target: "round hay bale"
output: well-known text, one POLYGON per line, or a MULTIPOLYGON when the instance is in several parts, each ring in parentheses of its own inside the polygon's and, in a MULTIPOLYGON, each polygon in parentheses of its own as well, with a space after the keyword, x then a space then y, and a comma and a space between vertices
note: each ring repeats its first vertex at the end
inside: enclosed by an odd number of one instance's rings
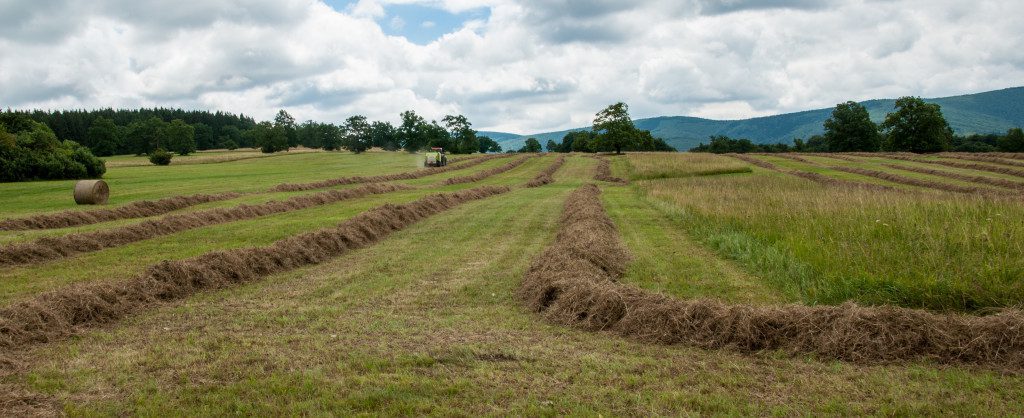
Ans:
POLYGON ((103 204, 107 202, 109 195, 109 188, 106 182, 102 180, 81 180, 76 183, 74 189, 74 198, 76 203, 80 205, 85 204, 103 204))

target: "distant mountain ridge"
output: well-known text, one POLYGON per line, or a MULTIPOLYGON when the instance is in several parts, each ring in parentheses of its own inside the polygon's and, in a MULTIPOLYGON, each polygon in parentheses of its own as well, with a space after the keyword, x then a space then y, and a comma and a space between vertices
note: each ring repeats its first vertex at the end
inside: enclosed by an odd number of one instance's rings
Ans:
MULTIPOLYGON (((716 120, 683 116, 666 116, 634 120, 638 128, 650 130, 654 136, 663 138, 671 145, 682 151, 707 141, 710 135, 724 135, 735 138, 747 138, 756 143, 791 143, 794 138, 806 138, 824 132, 823 123, 831 115, 832 107, 791 113, 739 120, 716 120)), ((945 117, 957 134, 970 134, 1005 133, 1009 128, 1024 127, 1024 86, 966 95, 939 98, 925 99, 929 103, 939 104, 945 117)), ((500 143, 504 149, 519 149, 528 137, 537 138, 543 146, 549 139, 559 142, 564 135, 570 131, 590 129, 583 127, 578 129, 524 135, 496 132, 480 132, 500 143)), ((880 123, 894 107, 895 99, 877 99, 862 102, 875 122, 880 123)))

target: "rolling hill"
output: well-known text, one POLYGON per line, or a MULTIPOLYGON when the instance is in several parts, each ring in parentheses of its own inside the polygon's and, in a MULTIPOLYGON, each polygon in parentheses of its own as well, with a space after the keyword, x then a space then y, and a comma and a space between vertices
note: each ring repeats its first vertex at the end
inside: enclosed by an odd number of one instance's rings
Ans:
MULTIPOLYGON (((794 138, 805 138, 823 132, 823 122, 831 115, 832 107, 792 113, 739 120, 715 120, 683 116, 666 116, 634 120, 638 128, 650 130, 657 137, 662 137, 670 144, 680 150, 685 150, 707 141, 710 135, 724 135, 736 138, 747 138, 756 143, 791 143, 794 138)), ((1004 133, 1008 128, 1024 126, 1024 87, 1011 88, 967 95, 940 98, 924 99, 928 102, 939 104, 951 126, 957 134, 988 133, 1004 133)), ((551 139, 557 142, 570 130, 560 131, 523 135, 495 132, 480 132, 499 142, 504 149, 516 149, 522 146, 527 137, 537 138, 543 144, 551 139)), ((873 120, 880 123, 894 107, 895 99, 879 99, 861 102, 868 110, 873 120)), ((588 126, 572 130, 590 129, 588 126)))

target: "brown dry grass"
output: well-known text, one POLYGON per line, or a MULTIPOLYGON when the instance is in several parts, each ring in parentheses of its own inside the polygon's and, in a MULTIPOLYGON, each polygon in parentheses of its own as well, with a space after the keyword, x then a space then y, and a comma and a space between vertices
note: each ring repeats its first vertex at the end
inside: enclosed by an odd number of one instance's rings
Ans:
POLYGON ((43 238, 31 242, 8 245, 0 248, 0 266, 6 265, 38 263, 119 246, 160 236, 168 235, 191 229, 299 210, 365 196, 410 189, 410 186, 374 183, 352 189, 327 191, 309 195, 297 196, 281 201, 273 201, 254 205, 244 204, 228 208, 219 208, 179 215, 169 215, 159 219, 145 221, 138 224, 91 232, 43 238))
POLYGON ((817 165, 817 164, 798 155, 787 153, 759 153, 754 155, 774 156, 781 158, 787 159, 813 165, 817 165))
POLYGON ((215 194, 200 194, 185 196, 178 196, 156 200, 147 200, 134 202, 115 208, 80 211, 67 211, 50 214, 35 215, 27 217, 0 221, 0 230, 20 230, 65 228, 123 219, 148 217, 162 214, 178 210, 195 205, 238 198, 242 194, 230 192, 215 194))
POLYGON ((220 288, 257 280, 265 276, 309 265, 318 264, 356 249, 371 245, 393 233, 425 218, 472 200, 477 200, 508 192, 510 187, 484 186, 456 192, 434 194, 407 204, 398 205, 386 204, 360 214, 336 227, 302 234, 277 241, 269 246, 212 252, 186 260, 164 261, 150 267, 142 274, 121 282, 84 284, 64 287, 12 305, 0 310, 0 348, 13 349, 30 344, 46 342, 72 334, 80 327, 114 321, 159 302, 180 299, 201 291, 220 288))
POLYGON ((963 181, 1002 187, 1017 190, 1024 190, 1024 183, 1004 179, 955 173, 941 170, 937 170, 915 166, 891 164, 883 164, 883 166, 894 169, 914 172, 949 178, 963 181))
POLYGON ((969 163, 939 159, 933 159, 921 158, 915 154, 907 153, 850 153, 854 155, 869 157, 881 157, 914 162, 941 165, 957 168, 982 171, 1003 174, 1024 178, 1024 170, 1017 169, 1009 167, 1001 167, 992 165, 975 163, 969 163))
POLYGON ((780 168, 775 165, 771 163, 757 158, 742 154, 737 154, 731 153, 726 155, 738 159, 756 166, 770 170, 782 172, 780 168))
MULTIPOLYGON (((820 184, 825 186, 840 187, 849 187, 882 191, 893 191, 898 189, 883 185, 838 179, 818 173, 799 170, 791 170, 781 168, 771 163, 751 156, 740 154, 725 154, 727 155, 766 169, 806 179, 820 184)), ((812 165, 819 166, 815 163, 801 158, 799 161, 812 165)))
POLYGON ((848 155, 836 153, 800 153, 795 155, 808 156, 830 158, 838 160, 854 162, 860 161, 855 158, 848 155))
POLYGON ((727 304, 710 300, 680 300, 617 283, 631 258, 623 246, 615 227, 604 211, 600 198, 600 191, 595 185, 586 185, 572 193, 566 203, 556 241, 535 260, 518 290, 518 295, 529 309, 554 322, 593 331, 606 331, 652 343, 681 344, 711 349, 723 348, 744 352, 779 350, 795 354, 802 353, 860 363, 883 363, 922 359, 951 364, 977 364, 1002 370, 1018 372, 1024 370, 1024 312, 1006 309, 989 317, 930 313, 925 311, 887 306, 863 307, 850 303, 837 306, 813 306, 791 305, 771 307, 727 304))
POLYGON ((467 183, 479 181, 495 175, 503 173, 513 169, 523 164, 528 160, 537 156, 538 155, 527 155, 505 164, 501 166, 481 171, 471 175, 466 176, 454 177, 444 180, 440 185, 451 185, 467 183))
POLYGON ((565 162, 567 156, 563 155, 557 158, 555 162, 554 162, 546 168, 533 179, 526 184, 526 187, 537 187, 552 183, 554 180, 553 176, 555 172, 557 172, 565 162))
POLYGON ((278 185, 270 189, 271 192, 303 191, 343 185, 416 179, 441 173, 469 168, 497 158, 508 158, 507 154, 494 154, 471 159, 467 161, 442 167, 430 167, 413 171, 388 175, 343 177, 308 183, 286 183, 278 185))
POLYGON ((831 166, 830 169, 873 177, 896 183, 904 184, 919 187, 934 189, 959 193, 983 195, 996 196, 1012 196, 1017 194, 987 188, 968 186, 962 186, 922 179, 907 177, 892 173, 855 167, 831 166))
POLYGON ((1024 161, 1020 161, 1012 159, 1009 159, 986 155, 978 155, 970 153, 942 153, 938 156, 971 161, 986 162, 1020 167, 1024 167, 1024 161))
POLYGON ((599 161, 595 171, 594 179, 600 181, 622 184, 628 184, 627 180, 613 176, 611 170, 611 162, 607 158, 601 157, 596 157, 599 161))

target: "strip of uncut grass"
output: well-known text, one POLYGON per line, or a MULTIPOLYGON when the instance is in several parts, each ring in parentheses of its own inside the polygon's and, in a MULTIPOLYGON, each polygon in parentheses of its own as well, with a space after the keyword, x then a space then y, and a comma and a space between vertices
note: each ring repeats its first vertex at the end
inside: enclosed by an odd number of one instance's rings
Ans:
POLYGON ((976 310, 991 307, 1006 307, 1024 304, 1024 283, 1017 279, 1024 274, 1024 261, 1021 257, 1024 226, 1013 220, 1024 216, 1024 208, 1015 202, 942 195, 913 195, 865 190, 823 188, 783 177, 756 176, 678 179, 643 183, 640 187, 652 200, 665 202, 693 236, 726 257, 737 260, 759 276, 764 277, 785 294, 795 295, 808 304, 839 303, 849 300, 865 304, 887 304, 943 310, 976 310))
POLYGON ((24 371, 2 380, 54 401, 70 415, 157 415, 171 411, 184 415, 504 415, 521 416, 584 415, 622 416, 689 415, 1013 415, 1024 406, 1024 377, 929 365, 867 367, 769 355, 753 357, 717 351, 636 343, 600 333, 585 333, 539 321, 510 296, 534 256, 551 241, 566 193, 591 176, 596 160, 570 157, 552 185, 515 191, 497 198, 470 203, 413 226, 372 247, 354 252, 329 263, 278 275, 264 281, 200 295, 88 333, 73 342, 43 345, 26 360, 24 371), (446 240, 437 240, 436 231, 445 231, 446 240))
POLYGON ((624 282, 633 283, 643 288, 684 298, 709 297, 731 302, 750 303, 770 303, 784 300, 777 290, 761 279, 744 273, 730 262, 719 258, 698 245, 681 230, 681 226, 638 194, 635 187, 627 188, 606 188, 602 194, 603 201, 611 218, 618 227, 625 243, 635 258, 622 278, 624 282))
POLYGON ((833 307, 728 305, 717 301, 676 299, 618 283, 632 257, 622 244, 617 229, 603 208, 598 187, 589 183, 572 192, 565 204, 556 241, 534 260, 517 293, 527 307, 550 321, 591 331, 608 331, 622 336, 655 343, 692 345, 714 349, 724 348, 750 352, 781 350, 865 363, 901 361, 923 358, 943 363, 973 363, 1010 371, 1024 371, 1024 313, 1012 309, 992 316, 938 315, 919 310, 892 307, 866 308, 851 303, 833 307))
MULTIPOLYGON (((171 165, 207 164, 230 162, 249 159, 262 158, 266 158, 303 153, 320 152, 325 152, 319 149, 293 149, 286 152, 267 154, 258 150, 228 151, 201 151, 185 156, 175 155, 171 162, 171 165)), ((154 165, 149 161, 147 156, 118 156, 104 158, 107 168, 120 167, 128 167, 149 166, 154 165)))
POLYGON ((748 165, 720 155, 705 153, 628 153, 627 158, 632 168, 631 179, 636 180, 698 176, 743 173, 748 173, 752 171, 748 165))

